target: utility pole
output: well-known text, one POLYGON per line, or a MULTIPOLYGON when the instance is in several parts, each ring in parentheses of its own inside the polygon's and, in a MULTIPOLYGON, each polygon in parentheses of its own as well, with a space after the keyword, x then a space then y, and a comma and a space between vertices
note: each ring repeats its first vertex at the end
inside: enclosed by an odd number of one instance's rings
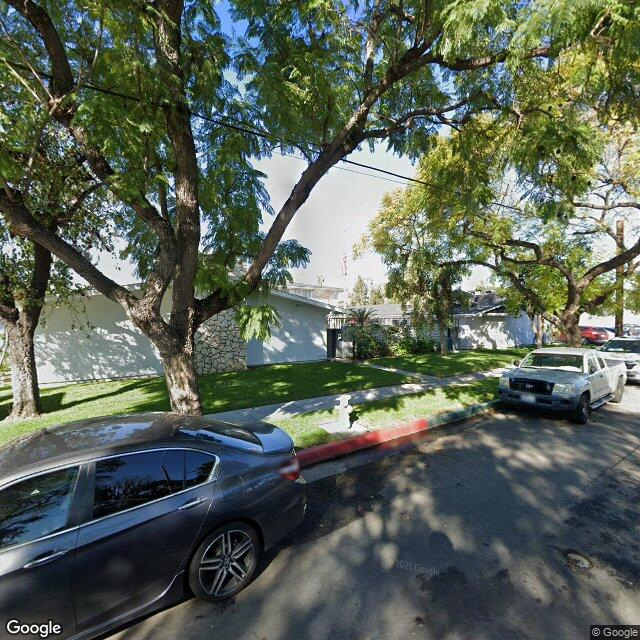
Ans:
MULTIPOLYGON (((615 283, 615 335, 619 337, 623 335, 624 311, 624 285, 626 265, 621 265, 616 268, 615 283)), ((616 239, 617 253, 620 254, 624 249, 624 219, 618 219, 616 223, 616 239)))

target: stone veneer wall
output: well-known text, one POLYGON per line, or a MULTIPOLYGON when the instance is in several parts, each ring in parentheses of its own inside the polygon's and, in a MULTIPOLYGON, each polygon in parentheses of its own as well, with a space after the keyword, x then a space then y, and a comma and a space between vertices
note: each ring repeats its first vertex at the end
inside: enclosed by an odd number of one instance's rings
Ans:
POLYGON ((199 375, 238 370, 246 368, 246 343, 242 338, 235 317, 234 310, 228 309, 210 318, 197 331, 195 341, 195 360, 196 370, 199 375))

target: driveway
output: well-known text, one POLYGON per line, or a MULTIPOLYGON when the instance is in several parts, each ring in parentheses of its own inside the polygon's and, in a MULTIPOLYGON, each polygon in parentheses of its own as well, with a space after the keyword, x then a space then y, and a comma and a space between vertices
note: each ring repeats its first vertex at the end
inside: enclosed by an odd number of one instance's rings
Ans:
POLYGON ((156 614, 113 636, 119 640, 290 639, 431 638, 495 640, 499 638, 589 638, 589 624, 640 624, 640 388, 627 386, 625 402, 596 411, 592 424, 581 426, 537 414, 504 413, 466 423, 395 454, 309 483, 309 513, 303 525, 276 549, 267 554, 261 574, 244 592, 222 607, 191 600, 156 614))

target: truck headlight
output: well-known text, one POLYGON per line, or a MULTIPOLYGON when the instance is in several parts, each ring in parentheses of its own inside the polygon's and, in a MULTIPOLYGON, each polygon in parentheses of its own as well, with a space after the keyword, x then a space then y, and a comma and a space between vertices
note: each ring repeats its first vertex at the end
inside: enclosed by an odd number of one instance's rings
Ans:
POLYGON ((499 387, 502 388, 509 388, 510 384, 510 380, 509 376, 503 374, 500 378, 499 383, 499 387))
POLYGON ((573 391, 573 386, 569 384, 556 383, 554 386, 553 391, 554 393, 565 394, 571 394, 573 391))

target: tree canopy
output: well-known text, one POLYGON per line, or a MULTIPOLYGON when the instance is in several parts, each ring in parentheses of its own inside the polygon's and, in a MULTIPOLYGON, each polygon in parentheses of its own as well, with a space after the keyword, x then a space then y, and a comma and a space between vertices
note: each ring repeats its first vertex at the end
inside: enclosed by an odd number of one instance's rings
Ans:
MULTIPOLYGON (((80 0, 2 0, 0 7, 0 83, 11 88, 11 98, 31 105, 33 123, 52 121, 66 129, 77 153, 94 177, 107 187, 118 206, 114 221, 129 244, 122 257, 134 259, 144 283, 139 295, 105 275, 66 239, 41 224, 23 205, 26 197, 5 158, 0 159, 8 205, 2 210, 13 232, 34 241, 58 257, 103 294, 121 305, 131 320, 157 346, 166 370, 172 406, 176 411, 200 412, 193 360, 193 336, 203 321, 226 308, 240 308, 249 294, 285 283, 288 268, 305 263, 309 253, 293 240, 283 240, 288 225, 327 171, 361 146, 385 140, 392 151, 418 157, 431 149, 442 127, 457 128, 481 114, 520 116, 520 94, 545 96, 559 57, 573 49, 589 92, 613 112, 622 113, 621 103, 633 105, 637 80, 637 8, 632 0, 472 0, 467 2, 406 0, 315 0, 311 2, 254 0, 230 0, 230 12, 240 30, 223 30, 215 6, 207 1, 160 0, 135 2, 80 0), (262 177, 251 161, 276 149, 304 155, 307 165, 281 207, 269 221, 271 212, 262 177), (170 289, 171 309, 168 320, 160 312, 160 304, 170 289)), ((543 138, 565 149, 582 142, 577 128, 566 134, 550 125, 543 138)), ((39 128, 24 124, 25 147, 39 128)), ((538 164, 551 157, 551 147, 544 149, 538 164)), ((273 315, 263 308, 256 312, 268 321, 273 315)), ((463 184, 457 174, 446 188, 463 184)), ((527 107, 534 112, 548 109, 546 104, 527 107)))

